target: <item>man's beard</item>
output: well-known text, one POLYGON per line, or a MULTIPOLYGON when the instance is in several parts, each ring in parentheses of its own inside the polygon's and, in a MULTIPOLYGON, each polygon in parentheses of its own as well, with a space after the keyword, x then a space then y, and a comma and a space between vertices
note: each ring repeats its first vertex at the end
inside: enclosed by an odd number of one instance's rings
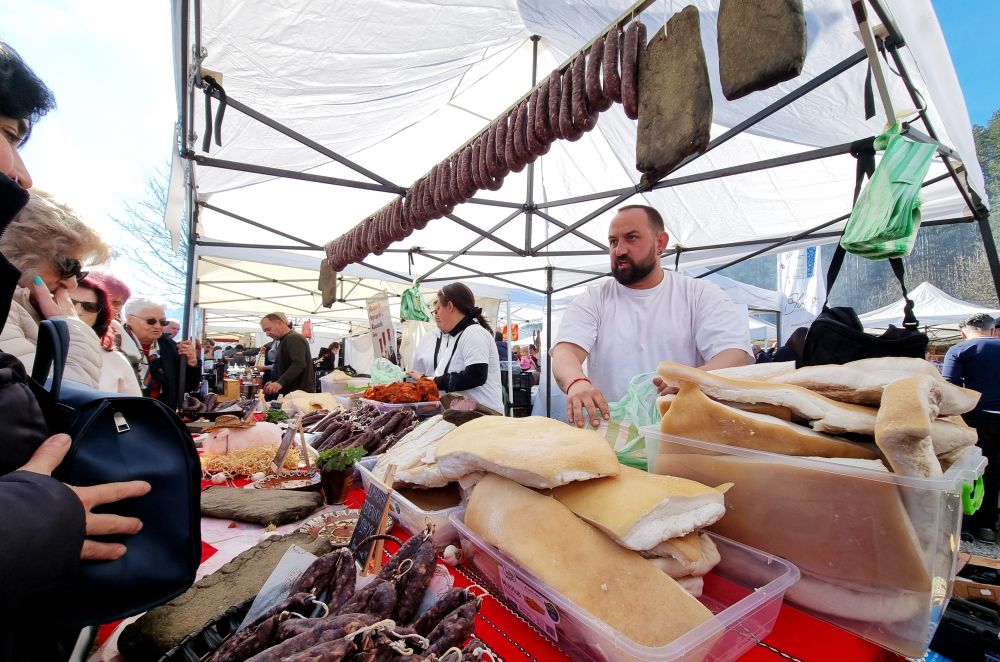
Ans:
POLYGON ((637 263, 627 256, 623 256, 614 260, 612 264, 612 275, 620 284, 628 286, 641 280, 650 274, 657 265, 655 253, 651 252, 647 259, 641 263, 637 263), (620 259, 623 263, 619 262, 620 259))

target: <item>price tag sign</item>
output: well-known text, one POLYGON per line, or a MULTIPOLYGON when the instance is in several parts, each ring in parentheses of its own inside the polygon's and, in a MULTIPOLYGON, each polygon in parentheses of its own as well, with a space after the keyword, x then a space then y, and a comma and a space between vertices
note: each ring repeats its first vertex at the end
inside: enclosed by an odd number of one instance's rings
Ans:
MULTIPOLYGON (((377 544, 380 541, 373 541, 365 544, 363 550, 356 547, 367 537, 384 533, 390 504, 391 488, 374 479, 369 482, 365 501, 360 511, 356 526, 349 544, 350 549, 355 551, 357 560, 361 568, 366 568, 373 549, 381 553, 382 546, 377 544)), ((395 467, 391 467, 388 478, 389 485, 394 479, 395 467)), ((377 566, 381 565, 380 561, 377 566)))

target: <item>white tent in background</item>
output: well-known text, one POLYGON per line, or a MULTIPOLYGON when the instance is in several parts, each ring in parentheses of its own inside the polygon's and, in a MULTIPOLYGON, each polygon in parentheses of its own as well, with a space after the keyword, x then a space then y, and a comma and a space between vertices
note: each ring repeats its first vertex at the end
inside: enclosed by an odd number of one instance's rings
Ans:
MULTIPOLYGON (((949 295, 928 282, 923 282, 910 292, 910 298, 914 303, 914 312, 921 326, 955 326, 963 320, 977 313, 986 313, 995 317, 1000 315, 1000 310, 990 309, 957 299, 949 295)), ((904 301, 902 298, 893 303, 860 316, 860 320, 866 328, 877 329, 887 328, 890 324, 901 327, 903 316, 904 301)))

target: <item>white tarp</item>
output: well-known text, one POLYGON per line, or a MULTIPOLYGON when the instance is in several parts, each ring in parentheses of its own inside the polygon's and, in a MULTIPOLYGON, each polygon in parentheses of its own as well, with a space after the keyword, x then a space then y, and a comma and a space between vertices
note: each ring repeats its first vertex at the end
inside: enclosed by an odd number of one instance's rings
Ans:
MULTIPOLYGON (((1000 315, 1000 310, 988 309, 953 297, 927 282, 923 282, 908 293, 914 304, 914 312, 921 326, 953 326, 977 313, 986 313, 995 317, 1000 315)), ((860 316, 860 320, 866 328, 885 328, 890 324, 902 326, 904 301, 902 298, 892 304, 872 311, 860 316)))
MULTIPOLYGON (((584 3, 541 0, 453 0, 443 3, 391 0, 315 4, 300 0, 266 4, 237 0, 202 3, 202 46, 208 52, 203 66, 223 73, 225 90, 231 96, 401 186, 407 186, 484 127, 531 88, 532 34, 538 34, 538 78, 544 77, 631 5, 627 0, 590 0, 584 3)), ((681 268, 724 261, 764 246, 767 239, 795 234, 849 212, 855 162, 847 155, 658 190, 628 201, 651 203, 664 213, 673 246, 700 247, 759 241, 752 247, 729 246, 683 253, 681 268)), ((286 179, 234 170, 196 166, 198 195, 213 205, 319 245, 333 239, 391 200, 392 194, 286 179)), ((853 141, 879 133, 886 121, 881 113, 864 121, 863 88, 866 68, 863 62, 673 174, 672 178, 853 141)), ((970 186, 986 199, 963 98, 929 0, 885 0, 908 42, 901 53, 941 141, 955 148, 964 159, 970 186)), ((616 106, 601 115, 596 129, 574 144, 559 140, 534 168, 534 200, 542 203, 634 184, 635 124, 616 106)), ((861 49, 848 0, 805 0, 809 46, 802 77, 731 103, 722 97, 718 81, 715 16, 719 0, 697 0, 715 101, 714 137, 861 49)), ((210 157, 362 181, 366 178, 230 108, 222 127, 223 144, 210 157)), ((483 240, 460 263, 489 274, 554 265, 553 286, 557 289, 586 279, 588 275, 564 271, 602 261, 594 255, 566 255, 566 251, 600 251, 591 241, 570 234, 547 247, 557 255, 520 258, 502 244, 483 240)), ((425 273, 451 252, 468 247, 479 235, 447 219, 439 219, 393 248, 443 251, 435 256, 392 251, 370 259, 371 264, 404 275, 425 273)), ((199 229, 203 240, 288 245, 287 239, 202 208, 199 229)), ((971 215, 952 181, 947 180, 924 188, 923 216, 926 221, 971 215)), ((560 229, 536 215, 527 231, 523 214, 493 234, 512 246, 536 245, 560 229)), ((544 271, 508 276, 507 282, 481 278, 453 263, 434 275, 543 291, 547 285, 544 271)), ((481 229, 491 228, 511 213, 511 208, 463 203, 454 213, 481 229)), ((508 177, 501 191, 480 196, 522 205, 528 170, 508 177)), ((605 199, 552 207, 548 212, 565 223, 574 222, 604 204, 605 199)), ((655 3, 641 15, 651 34, 686 3, 655 3)), ((610 210, 579 230, 598 244, 606 244, 610 210)), ((914 108, 899 78, 888 72, 892 96, 899 111, 914 108)), ((193 127, 204 131, 203 98, 198 91, 193 127)), ((945 168, 936 160, 927 178, 941 175, 945 168)), ((356 264, 346 273, 366 276, 356 264)))

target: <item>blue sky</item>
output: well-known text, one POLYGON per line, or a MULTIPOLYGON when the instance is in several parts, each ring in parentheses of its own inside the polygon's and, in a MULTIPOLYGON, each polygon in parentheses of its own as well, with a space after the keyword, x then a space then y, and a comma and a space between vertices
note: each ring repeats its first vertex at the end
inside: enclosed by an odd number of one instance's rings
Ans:
POLYGON ((933 0, 933 4, 961 85, 972 124, 985 125, 994 112, 1000 108, 1000 14, 1000 0, 933 0))

